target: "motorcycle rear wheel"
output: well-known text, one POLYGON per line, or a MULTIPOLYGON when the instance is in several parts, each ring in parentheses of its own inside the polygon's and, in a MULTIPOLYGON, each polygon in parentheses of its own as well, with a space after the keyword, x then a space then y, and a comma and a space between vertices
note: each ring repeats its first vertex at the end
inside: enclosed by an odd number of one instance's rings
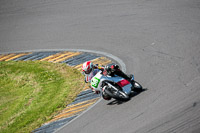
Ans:
POLYGON ((117 100, 122 101, 126 101, 130 99, 130 98, 127 94, 120 90, 119 90, 116 92, 111 92, 110 90, 106 89, 105 88, 105 93, 106 93, 111 97, 117 100))

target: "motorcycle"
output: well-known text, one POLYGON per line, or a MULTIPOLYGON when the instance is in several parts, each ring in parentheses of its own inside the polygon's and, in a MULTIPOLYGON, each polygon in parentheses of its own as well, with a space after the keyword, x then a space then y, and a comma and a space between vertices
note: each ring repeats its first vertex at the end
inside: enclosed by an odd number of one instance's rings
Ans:
POLYGON ((126 101, 130 99, 130 97, 131 93, 135 92, 138 93, 142 91, 143 89, 143 88, 137 81, 134 81, 134 75, 133 74, 131 80, 133 80, 134 82, 133 86, 128 80, 127 80, 123 78, 116 75, 112 76, 110 76, 106 74, 105 75, 103 71, 99 71, 91 80, 91 89, 102 93, 102 97, 106 100, 109 100, 113 98, 117 100, 124 101, 126 101))

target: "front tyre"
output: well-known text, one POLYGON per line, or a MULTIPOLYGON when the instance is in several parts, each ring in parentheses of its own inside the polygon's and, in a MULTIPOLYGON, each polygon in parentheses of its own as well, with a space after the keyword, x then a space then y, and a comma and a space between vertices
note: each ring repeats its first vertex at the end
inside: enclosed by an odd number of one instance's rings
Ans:
POLYGON ((136 81, 135 80, 133 91, 137 92, 138 93, 143 91, 143 87, 136 81))

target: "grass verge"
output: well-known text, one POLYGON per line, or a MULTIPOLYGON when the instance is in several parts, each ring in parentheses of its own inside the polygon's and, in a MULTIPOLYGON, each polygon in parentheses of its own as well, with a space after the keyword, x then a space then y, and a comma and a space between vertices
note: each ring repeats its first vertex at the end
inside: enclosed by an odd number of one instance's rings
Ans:
POLYGON ((40 126, 44 123, 48 121, 56 114, 61 110, 66 107, 67 104, 71 103, 79 92, 83 90, 84 83, 83 77, 80 72, 64 64, 55 64, 46 62, 32 61, 20 61, 18 62, 10 61, 8 62, 0 62, 0 132, 4 133, 19 132, 30 132, 40 126))

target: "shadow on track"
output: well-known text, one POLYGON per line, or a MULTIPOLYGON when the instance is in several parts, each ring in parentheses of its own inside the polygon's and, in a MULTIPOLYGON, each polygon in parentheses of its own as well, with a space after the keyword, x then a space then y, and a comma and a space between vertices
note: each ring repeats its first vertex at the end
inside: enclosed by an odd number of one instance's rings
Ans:
POLYGON ((113 100, 106 105, 120 105, 129 101, 134 97, 142 93, 143 92, 148 90, 149 89, 145 88, 140 92, 134 92, 130 95, 130 99, 126 101, 113 100))

